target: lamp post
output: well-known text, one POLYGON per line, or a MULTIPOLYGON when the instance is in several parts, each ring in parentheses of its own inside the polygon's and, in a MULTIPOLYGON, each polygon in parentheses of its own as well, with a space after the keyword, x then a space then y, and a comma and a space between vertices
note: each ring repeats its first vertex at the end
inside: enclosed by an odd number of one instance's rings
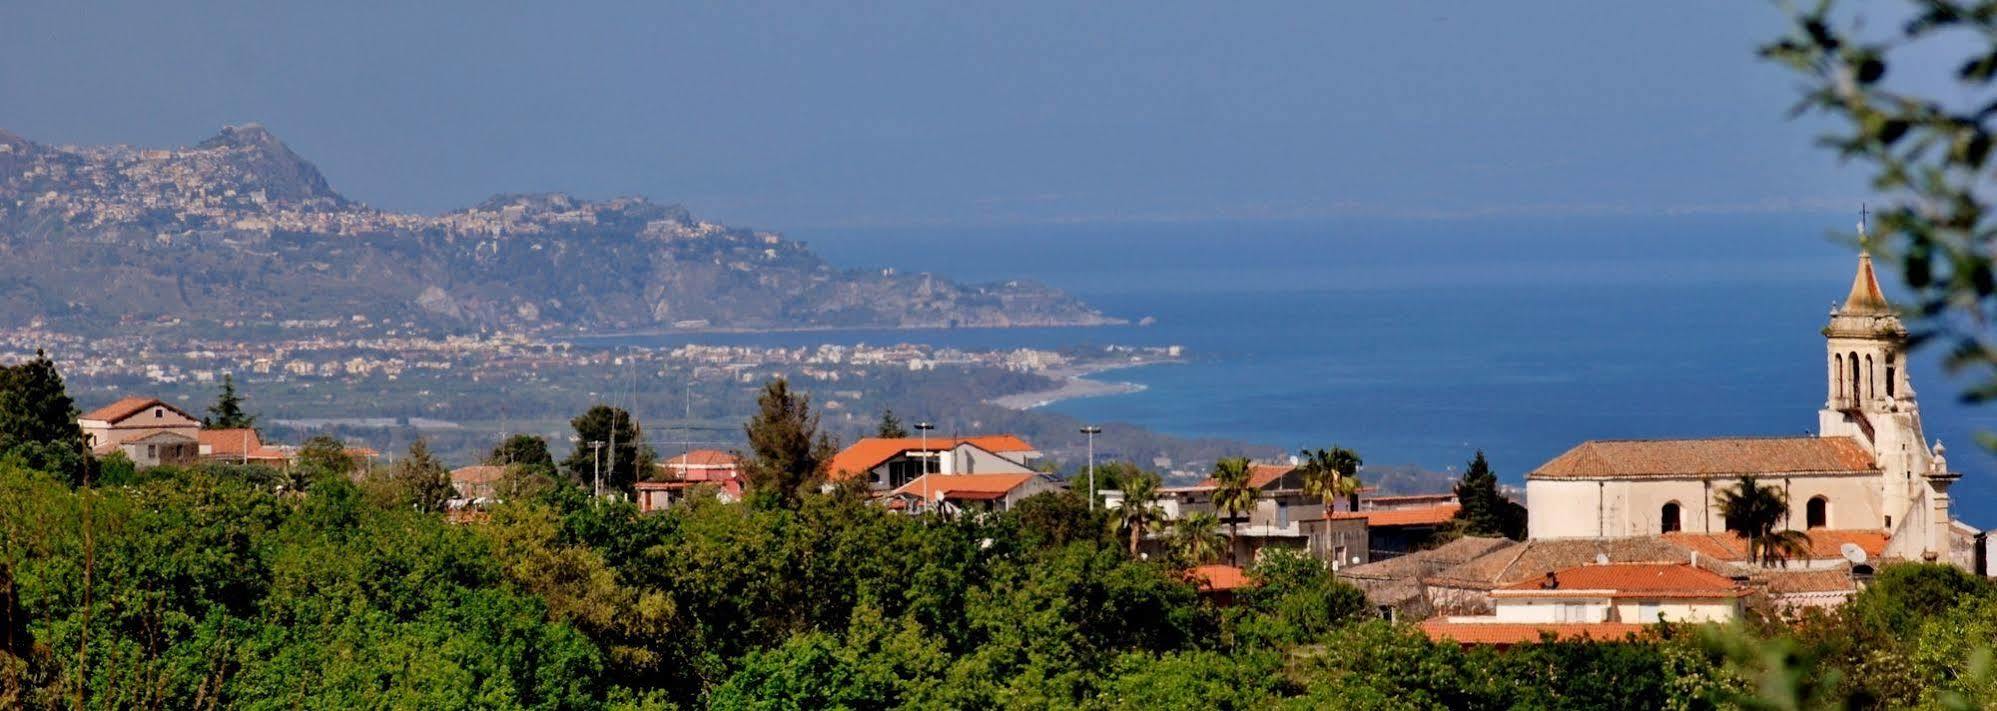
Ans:
POLYGON ((602 464, 601 451, 606 442, 600 441, 590 441, 588 444, 592 447, 593 451, 594 478, 593 483, 593 498, 600 498, 601 494, 601 474, 602 464))
POLYGON ((1079 432, 1087 435, 1087 463, 1089 482, 1089 507, 1091 511, 1095 508, 1096 490, 1096 484, 1094 470, 1094 461, 1093 438, 1102 431, 1100 427, 1092 425, 1088 425, 1080 428, 1079 432))
POLYGON ((933 485, 928 476, 930 472, 930 453, 927 446, 927 440, 928 432, 934 429, 934 425, 926 421, 914 423, 913 427, 921 433, 921 443, 918 461, 922 462, 923 500, 923 506, 927 509, 931 504, 930 497, 933 485))

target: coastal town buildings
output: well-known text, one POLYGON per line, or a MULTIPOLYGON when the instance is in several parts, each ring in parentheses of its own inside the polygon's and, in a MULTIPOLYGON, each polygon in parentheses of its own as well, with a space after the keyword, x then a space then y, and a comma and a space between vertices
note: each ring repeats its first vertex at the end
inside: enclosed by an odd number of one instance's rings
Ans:
POLYGON ((827 466, 829 485, 857 479, 866 482, 869 489, 878 492, 893 491, 926 474, 960 475, 969 474, 1035 474, 1032 464, 1043 455, 1040 451, 1017 436, 1003 434, 966 437, 861 438, 835 455, 827 466))
POLYGON ((969 513, 990 513, 1006 511, 1028 497, 1060 489, 1060 484, 1045 474, 1034 472, 1018 473, 947 474, 938 473, 921 476, 895 489, 883 497, 889 507, 911 513, 936 512, 951 516, 969 513))
POLYGON ((657 465, 661 475, 658 479, 635 483, 636 500, 642 513, 665 509, 683 500, 695 491, 703 488, 712 491, 721 501, 730 502, 740 500, 746 485, 738 456, 728 452, 701 449, 688 451, 657 465))
POLYGON ((1587 441, 1533 470, 1527 477, 1530 537, 1536 540, 1624 537, 1689 532, 1712 534, 1727 530, 1716 496, 1748 476, 1783 491, 1790 505, 1782 528, 1801 530, 1814 537, 1833 531, 1873 531, 1887 538, 1883 554, 1893 559, 1942 561, 1973 566, 1976 531, 1953 519, 1948 489, 1960 476, 1948 468, 1941 443, 1926 441, 1906 359, 1907 331, 1881 292, 1869 255, 1861 255, 1850 291, 1825 328, 1826 399, 1818 413, 1818 430, 1813 436, 1587 441))

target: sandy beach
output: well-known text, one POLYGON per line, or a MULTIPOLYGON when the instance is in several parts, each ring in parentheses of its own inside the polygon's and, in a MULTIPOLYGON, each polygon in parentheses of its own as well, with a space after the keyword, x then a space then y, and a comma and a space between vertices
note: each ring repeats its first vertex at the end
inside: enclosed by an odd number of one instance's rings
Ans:
POLYGON ((1144 391, 1147 387, 1137 383, 1098 380, 1090 377, 1114 370, 1176 361, 1165 360, 1127 363, 1114 363, 1048 370, 1045 375, 1062 380, 1059 387, 998 397, 986 402, 1013 410, 1028 410, 1047 406, 1063 400, 1134 393, 1144 391))

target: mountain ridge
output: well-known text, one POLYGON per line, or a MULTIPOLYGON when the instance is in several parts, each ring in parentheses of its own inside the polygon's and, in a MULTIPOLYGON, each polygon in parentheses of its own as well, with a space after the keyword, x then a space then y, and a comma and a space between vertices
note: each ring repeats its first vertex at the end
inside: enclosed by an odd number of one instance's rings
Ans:
POLYGON ((516 330, 580 334, 642 330, 1059 326, 1122 324, 1056 289, 1028 281, 967 285, 926 274, 832 267, 801 243, 779 234, 699 220, 686 207, 632 195, 592 201, 563 193, 506 193, 436 216, 378 210, 339 194, 313 165, 259 123, 230 126, 192 147, 50 146, 0 131, 0 326, 39 320, 78 323, 169 321, 255 322, 366 317, 444 331, 516 330))

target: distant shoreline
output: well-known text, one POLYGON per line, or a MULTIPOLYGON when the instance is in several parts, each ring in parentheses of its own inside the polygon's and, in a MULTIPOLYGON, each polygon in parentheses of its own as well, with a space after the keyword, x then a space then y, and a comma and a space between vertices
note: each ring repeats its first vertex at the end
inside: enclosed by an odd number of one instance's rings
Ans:
POLYGON ((1137 393, 1149 389, 1144 385, 1130 382, 1097 380, 1088 377, 1116 370, 1183 361, 1168 359, 1127 363, 1104 363, 1053 369, 1044 374, 1061 380, 1059 387, 997 397, 985 401, 1003 408, 1020 411, 1042 408, 1067 400, 1137 393))
POLYGON ((689 329, 667 328, 604 333, 572 334, 561 336, 550 336, 548 340, 568 342, 621 338, 639 338, 672 336, 731 335, 880 331, 995 330, 1044 328, 1092 328, 1132 325, 1132 320, 1112 317, 1106 317, 1100 322, 1074 322, 1035 324, 982 325, 899 325, 877 326, 808 326, 757 328, 749 327, 709 327, 689 329))

